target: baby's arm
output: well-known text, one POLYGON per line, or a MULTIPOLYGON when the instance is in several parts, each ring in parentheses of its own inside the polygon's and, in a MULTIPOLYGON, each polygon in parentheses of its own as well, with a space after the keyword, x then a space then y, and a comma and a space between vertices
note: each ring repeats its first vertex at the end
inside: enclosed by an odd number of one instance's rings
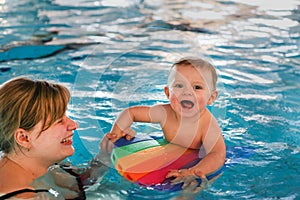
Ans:
POLYGON ((203 176, 208 174, 217 170, 224 165, 225 160, 226 156, 226 148, 222 134, 219 126, 216 119, 212 116, 209 127, 202 144, 205 150, 206 154, 200 162, 192 168, 198 174, 203 174, 203 176))
POLYGON ((135 134, 133 130, 130 128, 133 122, 153 122, 157 123, 162 121, 164 115, 165 117, 163 106, 161 105, 157 105, 153 106, 136 106, 128 108, 122 111, 116 120, 110 132, 106 134, 101 143, 101 149, 106 151, 111 152, 111 151, 113 147, 113 143, 120 138, 125 136, 127 140, 129 140, 134 137, 135 134))
POLYGON ((218 139, 214 146, 208 154, 196 165, 189 170, 191 170, 198 176, 203 178, 207 175, 218 170, 219 169, 224 165, 226 154, 226 149, 222 135, 220 134, 218 139))

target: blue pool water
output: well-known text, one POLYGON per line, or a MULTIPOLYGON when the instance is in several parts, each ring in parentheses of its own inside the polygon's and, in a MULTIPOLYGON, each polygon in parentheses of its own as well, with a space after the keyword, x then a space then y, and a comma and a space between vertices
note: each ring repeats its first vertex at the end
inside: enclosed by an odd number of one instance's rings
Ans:
MULTIPOLYGON (((168 101, 162 92, 171 63, 179 57, 187 55, 205 55, 216 65, 219 76, 218 88, 220 96, 210 109, 217 118, 222 128, 226 144, 232 147, 244 147, 255 149, 251 156, 228 160, 231 164, 218 179, 203 191, 196 195, 195 199, 300 199, 300 104, 299 100, 300 88, 300 50, 300 0, 270 1, 262 0, 184 1, 176 0, 172 1, 124 0, 117 1, 103 0, 96 1, 88 0, 56 0, 52 1, 24 0, 1 0, 0 8, 0 83, 20 75, 51 80, 66 84, 72 91, 72 100, 68 114, 80 124, 78 132, 82 141, 94 156, 99 150, 99 142, 105 133, 109 131, 116 116, 122 109, 130 105, 140 104, 151 105, 168 101)), ((87 190, 88 199, 171 199, 179 194, 154 191, 140 188, 119 176, 114 170, 110 169, 93 187, 87 190)), ((156 125, 135 124, 135 129, 140 133, 161 132, 156 125)))

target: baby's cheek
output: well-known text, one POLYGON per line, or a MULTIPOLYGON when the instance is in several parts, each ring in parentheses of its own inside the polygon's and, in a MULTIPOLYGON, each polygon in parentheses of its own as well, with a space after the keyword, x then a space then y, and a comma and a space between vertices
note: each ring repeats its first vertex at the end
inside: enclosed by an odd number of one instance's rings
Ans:
POLYGON ((175 96, 172 96, 170 99, 170 103, 173 109, 178 108, 179 108, 179 104, 180 104, 178 100, 175 96))
POLYGON ((172 96, 171 95, 170 102, 172 104, 174 104, 178 101, 176 97, 172 96))
POLYGON ((203 99, 198 99, 197 104, 197 108, 200 109, 204 109, 202 108, 206 107, 208 102, 207 102, 203 99))

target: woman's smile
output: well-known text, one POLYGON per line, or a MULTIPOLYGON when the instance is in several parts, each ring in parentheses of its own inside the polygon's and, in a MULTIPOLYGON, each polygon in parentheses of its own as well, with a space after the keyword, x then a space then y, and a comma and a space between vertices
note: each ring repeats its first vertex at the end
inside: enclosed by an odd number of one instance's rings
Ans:
POLYGON ((73 134, 63 139, 60 143, 63 144, 68 145, 72 145, 73 139, 72 141, 73 134))

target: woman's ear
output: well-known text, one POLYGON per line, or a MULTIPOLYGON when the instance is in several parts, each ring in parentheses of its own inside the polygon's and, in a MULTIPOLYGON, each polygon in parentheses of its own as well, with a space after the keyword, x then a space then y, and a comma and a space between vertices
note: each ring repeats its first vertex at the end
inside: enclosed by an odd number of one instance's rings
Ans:
POLYGON ((212 92, 207 104, 210 105, 217 99, 218 95, 218 91, 216 90, 212 91, 212 92))
POLYGON ((165 86, 164 88, 164 92, 167 98, 169 99, 169 95, 170 95, 168 86, 165 86))
POLYGON ((30 149, 31 145, 30 141, 29 132, 24 130, 25 129, 19 128, 15 131, 14 136, 16 143, 23 147, 27 149, 30 149))

